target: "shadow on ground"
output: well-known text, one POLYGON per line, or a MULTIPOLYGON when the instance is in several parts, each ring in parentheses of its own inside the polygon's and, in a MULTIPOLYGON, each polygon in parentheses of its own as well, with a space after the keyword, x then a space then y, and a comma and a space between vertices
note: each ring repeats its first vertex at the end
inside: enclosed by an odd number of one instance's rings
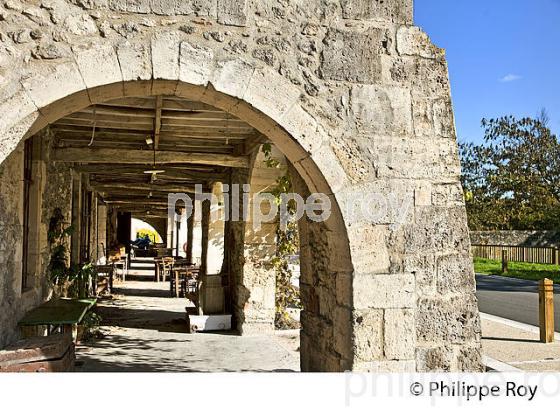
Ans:
POLYGON ((101 301, 96 310, 103 320, 100 330, 104 337, 78 347, 77 352, 78 365, 75 369, 80 372, 299 372, 299 354, 291 336, 278 337, 274 335, 250 336, 239 337, 235 331, 214 333, 189 334, 185 312, 185 308, 190 305, 190 301, 170 297, 169 283, 157 283, 135 279, 148 277, 143 274, 128 276, 134 279, 120 284, 115 289, 115 296, 101 301))

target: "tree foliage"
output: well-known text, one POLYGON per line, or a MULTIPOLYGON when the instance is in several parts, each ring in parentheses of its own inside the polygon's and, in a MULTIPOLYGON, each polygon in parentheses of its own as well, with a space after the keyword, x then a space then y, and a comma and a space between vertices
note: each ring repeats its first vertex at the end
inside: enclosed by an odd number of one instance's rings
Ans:
POLYGON ((474 230, 537 230, 560 229, 560 143, 548 126, 548 117, 544 111, 536 118, 527 118, 517 119, 512 116, 482 120, 482 125, 485 131, 484 142, 478 146, 472 143, 460 144, 460 151, 463 169, 462 181, 464 189, 470 228, 474 230))

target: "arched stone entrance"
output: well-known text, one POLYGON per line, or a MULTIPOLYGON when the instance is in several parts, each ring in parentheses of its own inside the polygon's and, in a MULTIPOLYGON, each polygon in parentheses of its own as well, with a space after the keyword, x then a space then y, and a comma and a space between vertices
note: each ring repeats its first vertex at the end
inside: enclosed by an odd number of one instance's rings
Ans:
MULTIPOLYGON (((480 332, 468 238, 445 58, 421 31, 411 25, 410 1, 392 1, 377 8, 364 1, 343 2, 330 8, 321 2, 275 6, 220 0, 217 8, 153 9, 160 1, 132 8, 112 2, 67 2, 60 0, 34 11, 40 16, 51 16, 42 40, 31 44, 14 42, 12 53, 2 55, 12 69, 3 73, 0 109, 0 163, 23 141, 57 119, 93 104, 124 97, 170 95, 210 104, 242 119, 271 140, 283 152, 300 179, 299 191, 329 194, 333 205, 332 216, 324 223, 302 222, 302 288, 304 303, 302 349, 302 370, 369 370, 373 371, 480 370, 480 332), (131 24, 118 23, 118 13, 131 24), (349 29, 348 20, 358 23, 349 29), (71 13, 82 17, 77 23, 71 13), (163 14, 175 16, 168 22, 163 14)), ((37 23, 16 18, 24 10, 10 10, 5 24, 13 31, 36 29, 37 23)))

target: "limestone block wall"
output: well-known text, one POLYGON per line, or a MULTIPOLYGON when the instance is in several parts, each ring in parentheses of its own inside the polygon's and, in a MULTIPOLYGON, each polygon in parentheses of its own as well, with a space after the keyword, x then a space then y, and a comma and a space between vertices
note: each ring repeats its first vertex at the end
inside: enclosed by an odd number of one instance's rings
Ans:
MULTIPOLYGON (((302 349, 309 370, 480 370, 480 329, 464 204, 459 180, 460 170, 445 53, 433 45, 426 34, 412 24, 412 0, 361 0, 265 1, 211 0, 184 1, 64 0, 12 1, 0 3, 0 162, 12 152, 27 132, 30 136, 56 118, 96 102, 131 95, 172 94, 211 104, 243 119, 271 139, 293 165, 309 191, 329 194, 334 207, 333 218, 308 236, 314 247, 328 249, 329 259, 321 259, 320 287, 311 312, 320 312, 306 322, 313 345, 321 346, 312 353, 302 349), (336 346, 331 338, 338 323, 344 324, 344 342, 336 346), (364 202, 374 217, 357 212, 364 202)), ((244 255, 238 255, 235 272, 241 273, 244 255)), ((236 306, 243 320, 244 303, 236 306)), ((238 301, 244 300, 243 289, 238 288, 238 301)), ((234 232, 244 231, 243 226, 232 226, 234 232)))
MULTIPOLYGON (((263 163, 255 158, 253 170, 233 170, 232 175, 232 184, 239 184, 240 189, 239 208, 240 216, 245 212, 249 212, 248 217, 238 221, 234 220, 228 224, 228 237, 227 245, 229 249, 228 259, 229 263, 227 270, 231 271, 233 282, 233 292, 232 298, 238 329, 243 335, 262 333, 268 333, 274 331, 276 275, 271 262, 276 252, 276 234, 277 222, 265 223, 256 229, 253 223, 251 208, 255 205, 252 200, 254 194, 259 192, 259 188, 266 188, 255 178, 264 167, 263 163), (251 187, 247 208, 243 201, 243 188, 245 184, 251 187)), ((273 183, 275 178, 270 179, 273 183)))
POLYGON ((61 210, 66 224, 71 225, 72 211, 71 207, 72 201, 72 170, 68 164, 56 163, 50 161, 50 157, 53 140, 51 134, 48 129, 38 135, 42 141, 43 156, 46 168, 45 167, 44 185, 42 195, 42 201, 40 210, 41 214, 41 231, 42 267, 38 275, 41 279, 43 287, 43 298, 46 298, 52 290, 47 279, 48 272, 48 265, 50 261, 50 251, 47 237, 50 221, 54 213, 57 208, 61 210))
POLYGON ((49 262, 49 253, 47 239, 48 225, 53 209, 60 206, 63 211, 69 209, 69 185, 65 185, 65 177, 70 175, 69 169, 60 169, 48 161, 50 141, 48 131, 34 138, 35 151, 32 169, 33 186, 30 199, 30 214, 36 213, 36 217, 31 217, 29 229, 28 288, 22 291, 23 229, 23 158, 23 143, 0 166, 0 230, 1 234, 0 243, 0 348, 10 343, 18 338, 17 321, 28 311, 50 296, 51 289, 47 276, 47 266, 49 262))
POLYGON ((517 246, 532 247, 560 247, 560 231, 471 231, 470 234, 471 243, 479 245, 517 246))
MULTIPOLYGON (((372 356, 368 357, 362 350, 370 351, 382 348, 380 328, 368 318, 356 313, 353 308, 352 291, 352 270, 345 262, 345 256, 348 252, 348 244, 339 240, 327 224, 314 222, 306 217, 298 221, 300 245, 300 295, 303 307, 301 314, 301 368, 305 371, 336 371, 341 368, 351 368, 355 358, 371 361, 372 356)), ((289 173, 295 191, 304 198, 308 198, 310 194, 308 187, 292 165, 288 165, 289 173)))
POLYGON ((0 233, 0 291, 0 348, 17 339, 17 321, 23 315, 26 305, 32 301, 25 300, 22 296, 21 285, 23 234, 22 226, 23 222, 23 208, 21 199, 23 195, 23 149, 19 148, 9 158, 0 165, 0 210, 0 233))

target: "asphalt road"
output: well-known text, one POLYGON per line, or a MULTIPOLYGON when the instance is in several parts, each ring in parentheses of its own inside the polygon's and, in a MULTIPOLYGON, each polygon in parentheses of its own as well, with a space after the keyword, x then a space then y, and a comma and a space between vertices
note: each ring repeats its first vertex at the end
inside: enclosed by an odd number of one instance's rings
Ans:
MULTIPOLYGON (((481 312, 520 322, 536 326, 539 326, 539 309, 538 286, 537 282, 491 276, 476 275, 477 287, 477 294, 479 301, 479 308, 481 312)), ((555 330, 560 332, 560 287, 555 285, 555 330)))

